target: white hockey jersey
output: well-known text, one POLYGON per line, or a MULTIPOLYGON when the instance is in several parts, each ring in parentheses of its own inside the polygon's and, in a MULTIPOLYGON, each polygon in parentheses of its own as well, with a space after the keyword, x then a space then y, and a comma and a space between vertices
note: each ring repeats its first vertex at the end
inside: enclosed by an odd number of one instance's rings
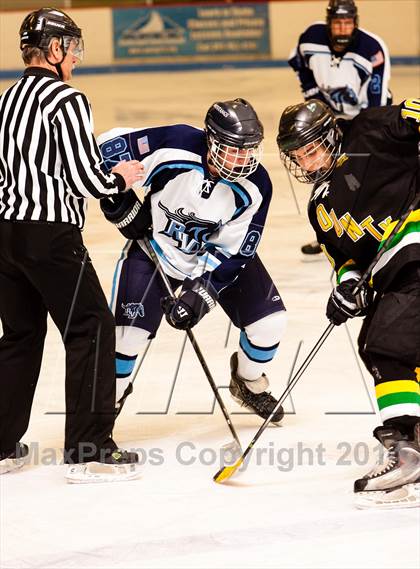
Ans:
POLYGON ((348 120, 354 118, 362 110, 369 107, 384 106, 392 103, 392 98, 388 88, 390 77, 390 60, 387 48, 383 41, 377 36, 360 28, 356 29, 354 38, 347 50, 340 53, 332 52, 325 22, 317 22, 312 25, 300 36, 298 45, 292 52, 289 59, 289 65, 297 72, 305 100, 312 98, 319 98, 329 105, 338 118, 342 118, 348 120))
POLYGON ((114 129, 100 136, 98 140, 107 172, 121 160, 140 160, 145 167, 145 176, 141 184, 145 189, 145 199, 150 201, 153 224, 153 238, 151 242, 162 263, 163 268, 168 275, 179 280, 193 279, 212 271, 211 282, 218 292, 234 281, 247 261, 254 256, 263 230, 272 193, 272 185, 267 172, 261 164, 253 174, 236 182, 230 182, 210 176, 207 164, 207 142, 204 130, 187 125, 172 125, 138 130, 132 129, 114 129))

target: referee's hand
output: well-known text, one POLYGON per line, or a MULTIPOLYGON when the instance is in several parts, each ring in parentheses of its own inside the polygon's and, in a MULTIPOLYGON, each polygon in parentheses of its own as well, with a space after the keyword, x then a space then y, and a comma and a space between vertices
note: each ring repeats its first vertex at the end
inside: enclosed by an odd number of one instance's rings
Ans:
POLYGON ((120 174, 124 179, 126 184, 126 189, 130 188, 134 183, 141 181, 144 175, 144 167, 142 163, 136 160, 131 160, 129 161, 123 161, 118 164, 113 168, 112 168, 111 172, 120 174))

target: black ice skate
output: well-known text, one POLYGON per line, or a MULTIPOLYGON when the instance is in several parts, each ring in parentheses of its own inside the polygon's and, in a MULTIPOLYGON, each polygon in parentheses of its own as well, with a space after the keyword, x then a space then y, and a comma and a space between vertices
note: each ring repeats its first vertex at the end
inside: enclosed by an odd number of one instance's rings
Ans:
POLYGON ((0 475, 20 468, 26 463, 29 451, 28 446, 22 443, 17 443, 15 449, 7 452, 0 453, 0 475))
POLYGON ((416 424, 414 440, 410 441, 396 429, 383 426, 377 427, 374 431, 374 436, 379 440, 386 450, 385 458, 362 478, 355 481, 354 486, 354 491, 357 495, 356 506, 363 508, 373 507, 380 508, 407 507, 416 507, 420 502, 420 447, 419 443, 420 433, 420 423, 416 424))
POLYGON ((316 255, 321 254, 322 250, 318 242, 314 241, 307 244, 306 244, 301 247, 301 252, 305 255, 316 255))
MULTIPOLYGON (((262 418, 267 419, 277 404, 277 400, 267 391, 263 391, 259 393, 255 393, 246 386, 252 384, 252 382, 247 382, 237 375, 238 359, 237 351, 231 357, 230 361, 231 373, 231 380, 229 388, 231 394, 234 400, 242 406, 249 408, 262 418)), ((281 406, 271 419, 271 423, 279 423, 285 414, 281 406)), ((268 381, 264 373, 260 379, 255 381, 265 386, 268 386, 268 381)))

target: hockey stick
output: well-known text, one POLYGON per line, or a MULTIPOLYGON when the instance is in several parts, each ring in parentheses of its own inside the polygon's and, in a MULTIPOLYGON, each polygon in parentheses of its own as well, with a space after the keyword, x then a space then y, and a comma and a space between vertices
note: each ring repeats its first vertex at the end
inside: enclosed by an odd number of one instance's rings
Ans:
MULTIPOLYGON (((214 475, 213 480, 219 484, 231 478, 244 462, 245 459, 270 422, 275 413, 279 410, 283 402, 297 383, 321 347, 335 326, 332 322, 328 325, 309 354, 285 389, 271 413, 261 426, 252 440, 239 459, 231 466, 226 466, 221 469, 214 475)), ((404 224, 408 217, 420 202, 420 194, 417 194, 415 198, 393 229, 374 258, 369 266, 363 274, 352 292, 355 294, 359 291, 369 278, 372 271, 383 255, 388 250, 388 246, 404 224)))
MULTIPOLYGON (((240 441, 224 403, 218 391, 217 387, 199 346, 190 328, 186 328, 186 332, 188 337, 196 354, 204 372, 218 403, 234 439, 230 444, 223 446, 226 450, 230 449, 233 454, 238 453, 242 453, 242 449, 240 441)), ((164 271, 153 247, 148 237, 144 236, 143 241, 148 252, 161 276, 165 286, 170 296, 174 299, 176 299, 173 289, 168 277, 164 271)))

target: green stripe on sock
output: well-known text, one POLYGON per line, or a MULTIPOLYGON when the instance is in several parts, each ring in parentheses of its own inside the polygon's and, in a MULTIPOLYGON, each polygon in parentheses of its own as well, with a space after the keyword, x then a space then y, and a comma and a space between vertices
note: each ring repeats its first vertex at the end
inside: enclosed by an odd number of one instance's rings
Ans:
POLYGON ((393 406, 391 405, 414 403, 420 405, 420 394, 412 392, 400 392, 398 393, 394 393, 383 396, 377 399, 378 405, 380 410, 386 407, 393 406))

